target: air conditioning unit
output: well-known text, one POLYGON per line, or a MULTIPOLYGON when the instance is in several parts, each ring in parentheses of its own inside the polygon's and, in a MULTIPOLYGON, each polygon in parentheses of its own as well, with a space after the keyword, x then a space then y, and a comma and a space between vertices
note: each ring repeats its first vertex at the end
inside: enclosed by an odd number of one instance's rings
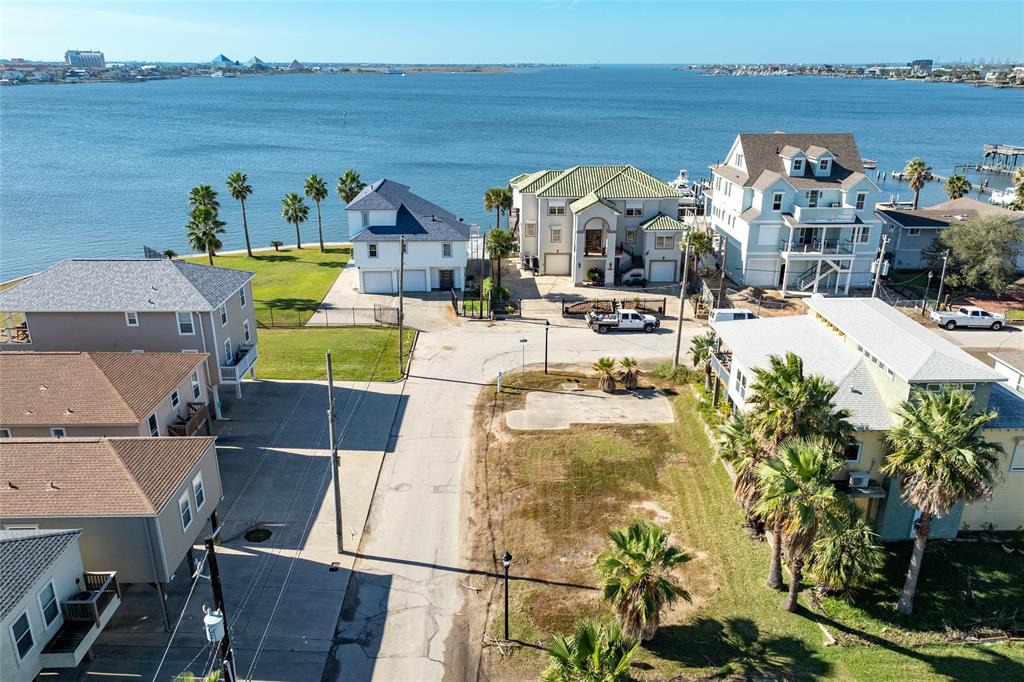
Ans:
POLYGON ((862 488, 869 485, 869 472, 851 472, 849 476, 849 486, 852 488, 862 488))

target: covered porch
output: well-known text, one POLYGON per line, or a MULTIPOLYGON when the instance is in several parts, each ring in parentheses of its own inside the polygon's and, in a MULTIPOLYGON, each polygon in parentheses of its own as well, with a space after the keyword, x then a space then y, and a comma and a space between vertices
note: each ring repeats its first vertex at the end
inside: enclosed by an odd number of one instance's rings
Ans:
POLYGON ((258 358, 257 348, 255 344, 241 344, 229 360, 221 362, 219 366, 219 375, 220 383, 235 385, 236 398, 241 398, 241 383, 243 376, 248 372, 250 379, 255 379, 255 364, 258 358))
POLYGON ((42 668, 73 668, 86 659, 93 644, 121 603, 120 589, 114 572, 86 572, 82 577, 83 590, 60 604, 63 623, 43 648, 40 658, 42 668))

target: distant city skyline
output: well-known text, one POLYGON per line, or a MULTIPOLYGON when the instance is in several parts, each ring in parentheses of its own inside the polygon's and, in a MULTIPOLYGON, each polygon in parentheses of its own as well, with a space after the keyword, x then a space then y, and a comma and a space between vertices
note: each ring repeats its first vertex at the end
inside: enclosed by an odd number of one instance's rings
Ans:
POLYGON ((120 1, 100 3, 78 2, 4 2, 0 3, 0 57, 61 62, 66 49, 102 50, 108 62, 129 61, 207 62, 220 53, 243 62, 256 55, 266 61, 434 63, 514 63, 518 62, 591 63, 897 63, 925 57, 939 62, 1024 60, 1024 2, 996 0, 969 3, 920 0, 866 0, 751 2, 712 0, 702 2, 569 0, 446 2, 283 2, 226 0, 215 3, 120 1))

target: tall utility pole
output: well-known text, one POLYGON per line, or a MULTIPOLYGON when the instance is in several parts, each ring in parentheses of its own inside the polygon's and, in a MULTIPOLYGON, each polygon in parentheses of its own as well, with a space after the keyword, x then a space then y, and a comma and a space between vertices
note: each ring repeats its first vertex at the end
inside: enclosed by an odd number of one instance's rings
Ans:
POLYGON ((726 265, 728 242, 728 237, 723 231, 720 235, 722 240, 722 261, 720 271, 720 282, 719 289, 716 300, 716 307, 721 307, 721 302, 724 292, 725 287, 726 265))
POLYGON ((399 298, 398 321, 398 328, 399 332, 398 339, 398 367, 400 374, 404 376, 403 355, 403 335, 404 313, 404 258, 406 246, 405 243, 405 236, 400 236, 400 259, 399 282, 399 298))
POLYGON ((875 267, 874 280, 872 292, 872 298, 877 298, 878 291, 880 283, 880 279, 883 266, 887 243, 889 238, 888 235, 883 235, 879 255, 875 263, 875 267))
POLYGON ((337 550, 339 554, 343 554, 343 530, 340 483, 340 461, 337 448, 336 423, 331 349, 327 349, 326 354, 326 365, 328 381, 328 408, 327 412, 331 450, 331 458, 333 477, 337 550))
POLYGON ((691 236, 689 231, 686 237, 684 255, 684 263, 682 280, 680 286, 679 312, 675 348, 675 353, 673 359, 673 370, 678 366, 681 344, 681 339, 685 308, 685 302, 687 289, 690 243, 691 236))
POLYGON ((944 285, 944 279, 947 268, 947 263, 950 252, 948 248, 944 253, 943 258, 943 264, 940 276, 935 310, 940 310, 942 296, 944 285))
POLYGON ((236 682, 236 675, 233 651, 231 647, 229 631, 224 599, 215 550, 215 535, 211 535, 205 539, 211 584, 215 607, 220 613, 223 619, 224 633, 219 645, 219 654, 222 660, 225 682, 236 682))

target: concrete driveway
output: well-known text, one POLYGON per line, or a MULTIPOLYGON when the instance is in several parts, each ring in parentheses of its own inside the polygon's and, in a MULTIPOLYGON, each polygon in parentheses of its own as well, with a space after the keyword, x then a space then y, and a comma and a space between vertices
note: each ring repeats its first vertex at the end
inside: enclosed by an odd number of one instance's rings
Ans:
POLYGON ((585 423, 608 424, 647 424, 670 423, 675 420, 671 405, 665 395, 659 390, 644 389, 635 391, 620 390, 611 394, 598 391, 535 391, 527 394, 524 409, 508 412, 506 419, 509 428, 520 430, 556 430, 569 428, 573 424, 585 423))
MULTIPOLYGON (((326 389, 325 383, 258 381, 244 387, 244 400, 224 399, 228 421, 214 423, 224 493, 218 509, 222 522, 222 543, 217 553, 240 679, 304 681, 321 677, 333 639, 354 557, 337 555, 328 439, 325 425, 326 389), (261 543, 248 542, 243 534, 256 524, 272 530, 271 538, 261 543)), ((393 421, 402 411, 402 384, 346 384, 335 387, 341 441, 343 518, 345 538, 353 548, 359 542, 393 421)), ((169 639, 162 626, 155 592, 146 585, 128 587, 122 605, 94 647, 95 660, 75 670, 62 673, 57 679, 94 680, 99 676, 153 679, 169 639)), ((189 570, 183 562, 169 586, 168 604, 173 624, 181 613, 181 621, 156 680, 170 679, 186 669, 200 674, 209 657, 202 625, 202 606, 213 602, 208 578, 201 578, 189 600, 189 570)))

